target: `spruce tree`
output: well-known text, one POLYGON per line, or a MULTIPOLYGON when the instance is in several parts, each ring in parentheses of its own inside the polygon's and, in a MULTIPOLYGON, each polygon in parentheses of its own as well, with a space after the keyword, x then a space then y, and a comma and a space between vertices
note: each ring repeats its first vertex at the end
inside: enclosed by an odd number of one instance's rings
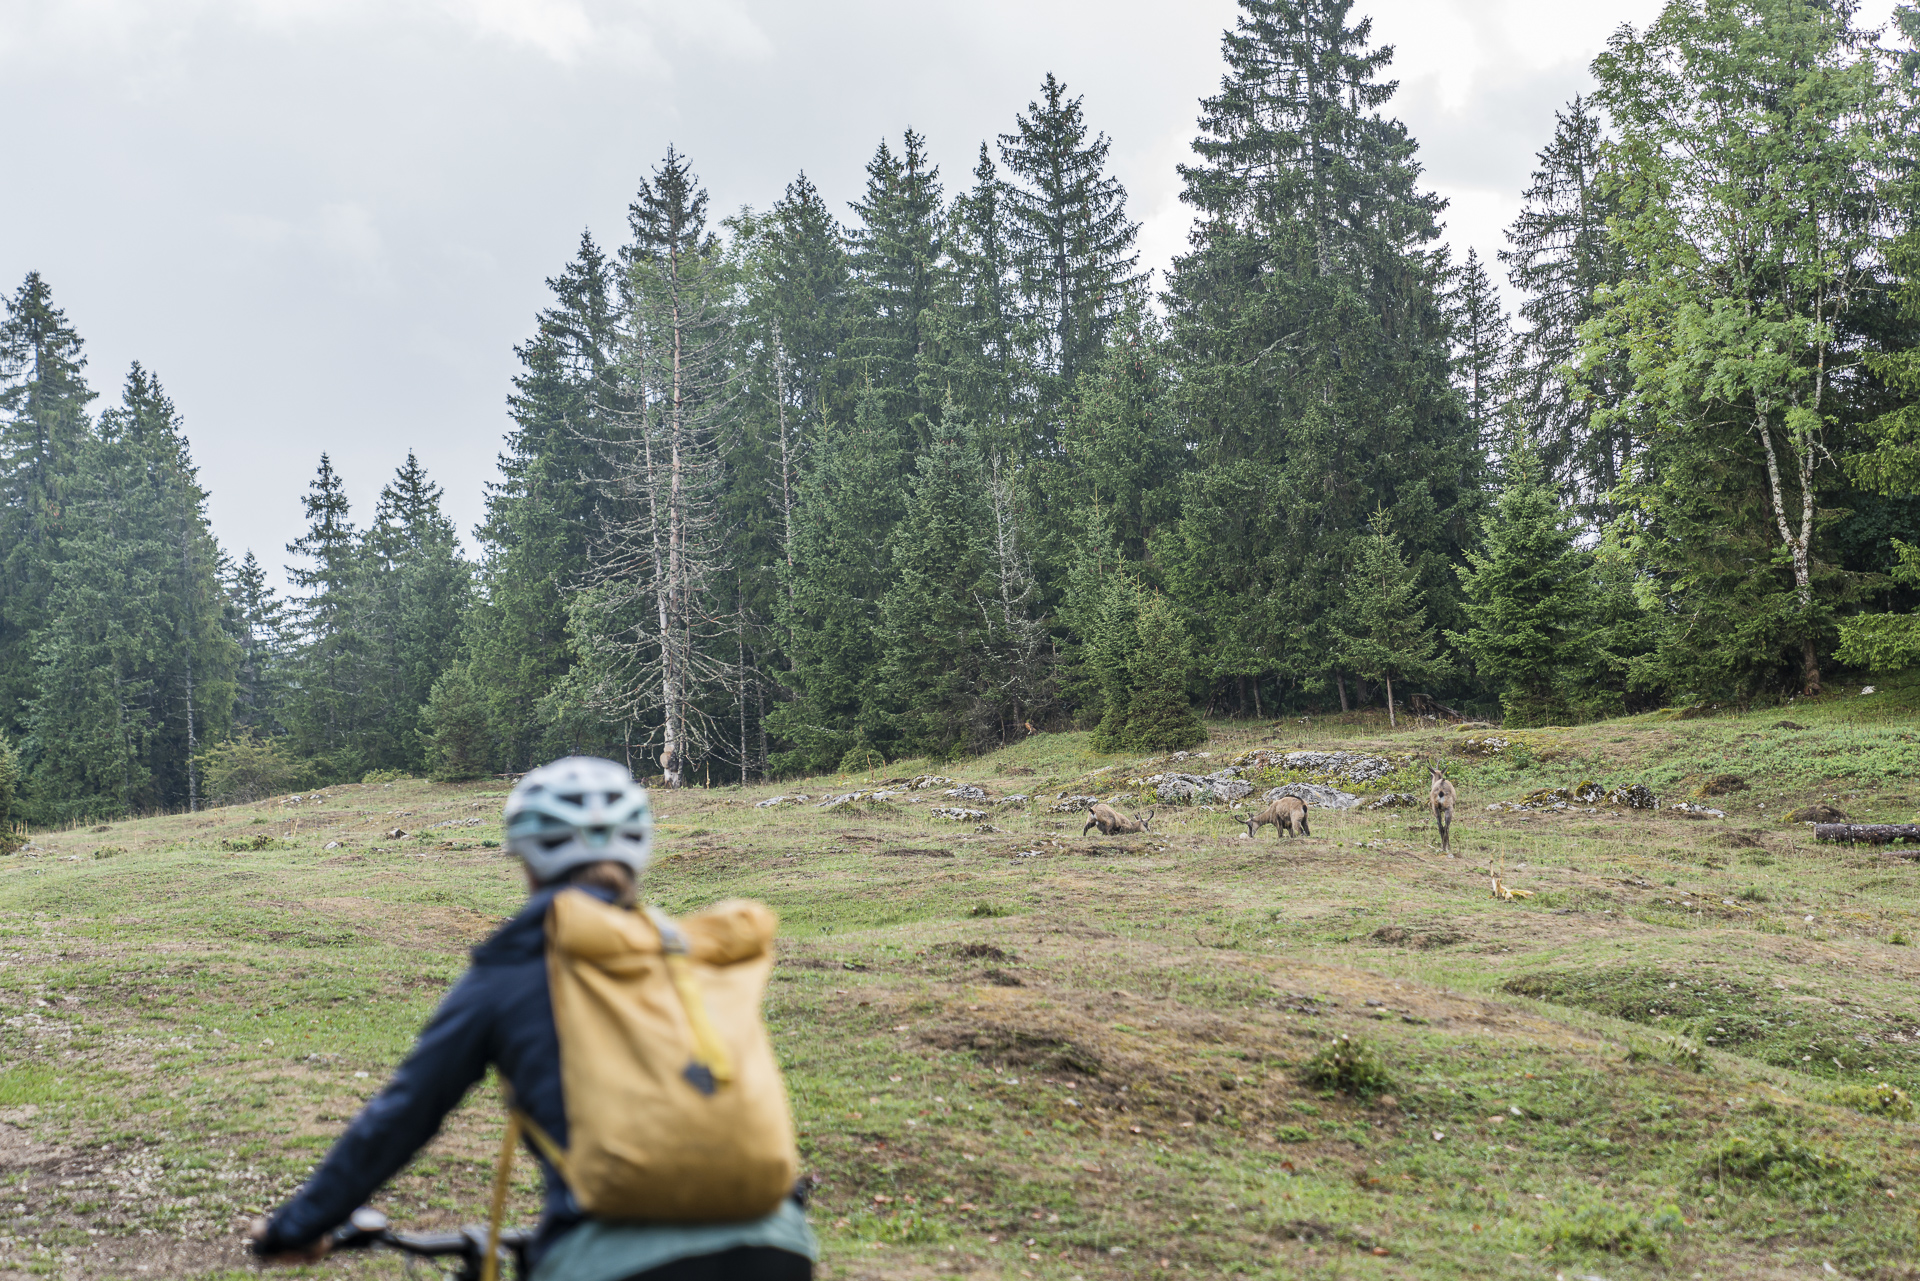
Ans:
POLYGON ((285 732, 286 666, 290 644, 287 610, 254 553, 249 549, 240 565, 231 569, 224 587, 231 612, 229 631, 239 648, 234 715, 235 732, 274 736, 285 732))
POLYGON ((1470 247, 1466 258, 1455 271, 1445 300, 1453 332, 1454 358, 1454 384, 1466 408, 1467 419, 1483 452, 1491 453, 1498 445, 1511 383, 1510 365, 1514 341, 1510 324, 1497 293, 1476 250, 1470 247))
POLYGON ((992 522, 985 475, 971 441, 961 438, 954 415, 943 420, 940 436, 919 459, 891 545, 892 581, 879 604, 881 660, 877 673, 887 716, 897 734, 890 755, 915 754, 941 759, 1003 739, 1007 727, 994 698, 1001 680, 987 634, 992 617, 982 608, 992 593, 988 532, 992 522))
POLYGON ((1202 102, 1197 164, 1183 166, 1184 198, 1197 211, 1191 252, 1176 260, 1167 297, 1175 408, 1193 457, 1177 526, 1158 532, 1154 559, 1217 682, 1300 684, 1341 679, 1325 624, 1342 597, 1341 565, 1376 507, 1389 511, 1441 622, 1454 620, 1457 588, 1451 573, 1479 504, 1479 444, 1451 386, 1449 334, 1436 292, 1442 268, 1431 250, 1440 202, 1421 188, 1414 144, 1401 124, 1377 114, 1396 86, 1381 79, 1392 50, 1369 48, 1370 22, 1348 23, 1352 0, 1243 0, 1237 26, 1224 37, 1227 74, 1219 94, 1202 102))
POLYGON ((1207 731, 1191 705, 1185 686, 1191 642, 1178 614, 1164 598, 1156 593, 1140 601, 1137 617, 1138 644, 1131 657, 1131 678, 1128 699, 1125 745, 1141 750, 1160 751, 1186 750, 1206 741, 1207 731))
POLYGON ((313 762, 317 775, 329 781, 356 779, 368 769, 365 734, 374 708, 368 686, 368 650, 365 634, 364 561, 341 478, 324 452, 315 476, 302 500, 309 530, 285 549, 305 562, 287 566, 289 581, 304 594, 294 601, 298 643, 290 665, 294 692, 288 703, 287 719, 297 752, 313 762))
POLYGON ((908 129, 897 156, 883 140, 868 165, 864 198, 851 205, 860 222, 848 232, 855 280, 855 318, 848 347, 857 377, 879 400, 879 409, 908 457, 929 444, 945 390, 940 386, 938 353, 932 350, 937 310, 944 303, 951 273, 943 241, 945 214, 939 173, 926 154, 924 137, 908 129))
POLYGON ((1601 522, 1615 514, 1609 497, 1626 463, 1628 441, 1617 426, 1595 426, 1594 410, 1619 404, 1625 374, 1616 357, 1584 359, 1577 379, 1567 373, 1581 351, 1580 329, 1601 312, 1601 291, 1621 280, 1622 261, 1606 225, 1620 207, 1607 182, 1602 157, 1603 123, 1591 99, 1576 96, 1555 118, 1555 130, 1522 197, 1522 211, 1505 233, 1510 247, 1500 253, 1512 284, 1524 294, 1518 312, 1525 325, 1515 354, 1517 389, 1525 404, 1523 416, 1547 474, 1591 522, 1601 522))
POLYGON ((952 266, 952 297, 939 314, 940 342, 944 360, 943 378, 951 404, 971 419, 980 447, 1017 460, 1032 457, 1033 370, 1029 363, 1031 325, 1021 319, 1005 188, 983 142, 973 174, 974 184, 954 202, 946 242, 952 266))
POLYGON ((877 678, 882 653, 878 638, 878 605, 894 578, 888 538, 904 512, 903 496, 897 478, 909 464, 897 436, 885 419, 881 397, 871 390, 858 399, 851 424, 826 424, 813 447, 813 466, 804 479, 796 512, 793 567, 779 619, 787 631, 791 668, 779 678, 792 690, 792 699, 769 712, 770 725, 790 746, 774 757, 774 768, 783 772, 828 772, 856 748, 886 748, 893 730, 877 698, 877 678))
POLYGON ((1065 84, 1048 72, 1038 98, 1015 120, 1015 130, 998 138, 1001 159, 1010 176, 1003 199, 1006 237, 1017 279, 1022 312, 1035 350, 1031 361, 1040 375, 1036 411, 1042 432, 1049 430, 1051 409, 1065 397, 1082 371, 1096 361, 1111 326, 1139 295, 1145 281, 1134 246, 1139 224, 1127 220, 1124 187, 1105 170, 1110 143, 1105 134, 1089 135, 1080 97, 1069 98, 1065 84))
POLYGON ((31 272, 6 303, 0 326, 0 733, 23 734, 36 688, 37 648, 65 528, 63 517, 81 451, 91 432, 86 409, 94 395, 84 380, 85 359, 81 339, 52 301, 50 288, 39 272, 31 272))
POLYGON ((567 637, 567 596, 586 576, 590 537, 600 517, 600 489, 610 475, 601 453, 604 443, 620 439, 619 417, 627 406, 616 365, 615 345, 620 303, 616 269, 589 234, 583 233, 575 259, 547 283, 554 300, 537 314, 535 337, 514 349, 521 363, 508 404, 513 423, 500 462, 500 479, 488 487, 485 518, 477 531, 482 550, 477 597, 464 633, 474 681, 488 707, 498 766, 520 771, 553 757, 607 746, 560 713, 556 699, 575 658, 567 637))
POLYGON ((450 782, 482 777, 488 774, 494 753, 487 705, 465 661, 455 661, 442 672, 432 687, 421 716, 426 772, 432 780, 450 782))
POLYGON ((1506 723, 1520 726, 1564 723, 1568 718, 1564 694, 1578 666, 1583 595, 1591 589, 1583 571, 1586 558, 1574 548, 1574 534, 1557 493, 1542 482, 1532 456, 1523 455, 1514 480, 1503 492, 1485 523, 1482 547, 1467 554, 1468 565, 1459 569, 1465 592, 1463 608, 1474 624, 1466 633, 1449 633, 1449 641, 1470 655, 1479 674, 1498 685, 1506 723))
POLYGON ((1133 745, 1128 731, 1136 671, 1135 660, 1140 648, 1139 619, 1144 596, 1137 585, 1118 571, 1093 579, 1082 592, 1069 592, 1069 607, 1078 606, 1079 620, 1075 630, 1081 642, 1077 660, 1083 679, 1097 694, 1099 716, 1090 743, 1098 751, 1120 752, 1133 745))
POLYGON ((374 767, 421 773, 427 764, 422 718, 429 694, 459 654, 463 620, 471 594, 472 571, 459 554, 455 530, 441 509, 442 489, 433 484, 412 451, 381 494, 363 541, 365 623, 370 689, 377 696, 372 720, 365 731, 365 756, 374 767))
POLYGON ((218 551, 206 522, 205 500, 174 408, 156 379, 136 364, 129 373, 120 402, 101 416, 98 431, 83 443, 63 514, 64 536, 38 646, 37 694, 30 712, 35 808, 44 821, 197 806, 202 799, 197 760, 203 746, 224 737, 231 722, 237 649, 225 632, 218 551))
POLYGON ((764 774, 771 768, 766 706, 784 692, 775 675, 787 666, 785 629, 779 622, 793 567, 794 521, 810 447, 827 417, 850 412, 850 377, 846 357, 851 285, 844 235, 804 172, 765 216, 745 213, 727 222, 742 256, 744 305, 735 327, 740 383, 734 411, 727 416, 718 441, 724 480, 718 500, 723 543, 717 598, 734 602, 734 712, 729 718, 729 754, 744 775, 764 774))
POLYGON ((1394 679, 1432 679, 1444 673, 1449 665, 1436 656, 1436 640, 1415 574, 1406 559, 1387 513, 1380 509, 1369 522, 1369 533, 1356 541, 1354 560, 1347 578, 1346 597, 1334 622, 1333 633, 1342 666, 1366 679, 1384 682, 1391 726, 1396 727, 1394 679))
POLYGON ((4 734, 0 734, 0 856, 15 853, 25 841, 15 819, 17 796, 22 777, 22 770, 19 754, 4 734))

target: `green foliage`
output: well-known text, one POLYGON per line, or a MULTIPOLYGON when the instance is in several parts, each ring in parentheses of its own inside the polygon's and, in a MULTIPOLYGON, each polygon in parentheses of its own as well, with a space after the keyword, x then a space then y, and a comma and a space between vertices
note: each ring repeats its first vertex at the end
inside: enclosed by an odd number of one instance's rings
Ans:
POLYGON ((1243 0, 1239 21, 1222 39, 1227 68, 1219 93, 1203 101, 1196 163, 1182 168, 1183 198, 1197 213, 1190 252, 1176 258, 1166 292, 1171 399, 1188 458, 1177 518, 1154 532, 1153 561, 1161 584, 1179 606, 1211 673, 1236 680, 1270 673, 1292 686, 1330 681, 1345 656, 1329 639, 1329 619, 1344 599, 1344 571, 1373 511, 1386 510, 1436 622, 1456 625, 1452 571, 1479 501, 1480 444, 1453 388, 1448 323, 1437 296, 1445 270, 1423 247, 1437 236, 1435 197, 1420 188, 1415 144, 1401 123, 1380 114, 1394 88, 1384 76, 1392 50, 1370 47, 1370 22, 1354 21, 1351 0, 1243 0))
POLYGON ((1079 98, 1068 98, 1066 86, 1048 72, 1037 99, 1015 121, 1014 131, 999 136, 1000 157, 1014 181, 1005 186, 1003 218, 1019 312, 1029 322, 1030 363, 1038 377, 1037 411, 1044 425, 1051 409, 1101 356, 1109 328, 1145 285, 1134 247, 1137 225, 1127 220, 1124 188, 1106 170, 1109 139, 1090 134, 1079 98))
POLYGON ((362 561, 344 484, 325 452, 302 503, 310 525, 306 533, 286 548, 306 563, 288 567, 290 581, 306 593, 299 601, 296 617, 298 644, 292 660, 298 676, 285 715, 296 752, 313 760, 321 777, 358 777, 367 766, 368 753, 362 738, 375 711, 367 682, 367 643, 362 631, 362 561))
POLYGON ((1514 408, 1549 483, 1593 526, 1603 525, 1617 513, 1612 497, 1630 454, 1630 430, 1595 411, 1616 409, 1631 383, 1618 354, 1582 353, 1581 327, 1603 311, 1605 291, 1619 283, 1625 266, 1618 246, 1607 230, 1607 220, 1621 209, 1618 196, 1606 179, 1602 155, 1603 121, 1592 100, 1577 95, 1555 118, 1554 132, 1522 197, 1522 210, 1506 233, 1511 248, 1501 253, 1512 283, 1524 293, 1518 311, 1526 326, 1513 358, 1514 408), (1566 376, 1579 357, 1577 376, 1566 376))
POLYGON ((1395 678, 1432 679, 1448 670, 1449 665, 1435 654, 1436 643, 1416 576, 1407 563, 1385 509, 1375 512, 1368 535, 1357 540, 1355 558, 1347 576, 1345 597, 1332 629, 1341 665, 1365 678, 1385 681, 1391 725, 1395 723, 1393 682, 1395 678))
POLYGON ((238 650, 226 632, 216 545, 206 522, 205 502, 177 415, 157 380, 137 364, 130 371, 120 399, 78 447, 79 473, 66 488, 61 561, 52 567, 47 621, 38 634, 37 693, 30 707, 33 811, 45 821, 196 806, 200 800, 194 762, 201 741, 224 737, 231 720, 238 650))
POLYGON ((514 350, 521 363, 507 404, 513 421, 500 462, 500 478, 488 488, 486 516, 477 531, 483 551, 473 605, 462 627, 474 679, 486 701, 501 766, 518 771, 586 744, 571 736, 553 701, 575 659, 567 637, 567 591, 583 574, 601 500, 596 490, 609 469, 591 440, 615 436, 614 423, 629 401, 614 360, 619 292, 615 268, 589 234, 583 233, 576 256, 548 284, 554 299, 535 316, 535 336, 514 350))
POLYGON ((493 756, 492 725, 484 699, 467 663, 453 663, 433 685, 422 717, 427 776, 437 782, 458 781, 487 776, 493 756))
POLYGON ((1141 601, 1137 619, 1138 646, 1131 654, 1125 741, 1128 747, 1149 751, 1185 750, 1206 741, 1207 731, 1188 699, 1185 682, 1190 660, 1190 642, 1179 617, 1164 598, 1156 594, 1141 601))
POLYGON ((1916 1110, 1910 1094, 1886 1081, 1873 1085, 1847 1085, 1836 1088, 1828 1096, 1828 1101, 1838 1106, 1897 1121, 1909 1122, 1915 1120, 1916 1110))
POLYGON ((1769 1191, 1779 1192, 1818 1189, 1832 1193, 1849 1192, 1860 1180, 1860 1171, 1846 1159, 1818 1149, 1777 1130, 1762 1133, 1736 1135, 1721 1143, 1699 1167, 1702 1177, 1747 1182, 1769 1191))
POLYGON ((365 542, 366 559, 362 570, 370 687, 378 702, 366 740, 365 754, 377 766, 419 772, 427 768, 427 738, 434 732, 423 725, 431 693, 459 653, 462 621, 470 601, 472 570, 460 557, 454 527, 441 509, 442 489, 431 481, 411 450, 392 481, 383 488, 365 542))
POLYGON ((1573 550, 1573 535, 1556 495, 1533 477, 1529 464, 1502 494, 1485 525, 1482 550, 1467 553, 1468 566, 1459 569, 1465 596, 1464 609, 1475 625, 1467 633, 1449 633, 1449 640, 1469 653, 1481 675, 1499 683, 1506 724, 1514 726, 1561 724, 1568 719, 1558 693, 1577 645, 1583 558, 1573 550))
POLYGON ((1620 254, 1637 269, 1604 293, 1605 311, 1585 324, 1583 361, 1599 366, 1624 356, 1632 391, 1594 421, 1642 442, 1618 495, 1634 518, 1615 533, 1636 554, 1646 607, 1666 622, 1657 660, 1644 675, 1688 694, 1819 686, 1818 646, 1844 583, 1822 567, 1816 545, 1838 418, 1829 368, 1851 341, 1845 329, 1860 322, 1905 199, 1904 180, 1882 175, 1912 173, 1912 139, 1890 57, 1852 27, 1853 10, 1792 0, 1688 0, 1671 4, 1643 32, 1623 27, 1595 63, 1598 95, 1619 134, 1604 150, 1620 212, 1609 224, 1620 254))
POLYGON ((815 465, 803 482, 794 526, 793 559, 780 615, 790 634, 789 670, 780 677, 793 690, 793 699, 770 712, 769 725, 793 746, 774 757, 774 767, 783 772, 832 770, 860 733, 872 728, 871 737, 887 734, 873 704, 881 654, 877 607, 893 577, 887 542, 904 509, 898 476, 902 463, 896 439, 884 420, 882 399, 870 392, 862 395, 850 426, 828 426, 815 446, 815 465))
POLYGON ((1388 1092, 1394 1088, 1392 1075, 1378 1049, 1369 1041, 1338 1033, 1314 1053, 1303 1070, 1303 1080, 1318 1088, 1333 1090, 1360 1098, 1368 1098, 1388 1092))
MULTIPOLYGON (((1840 644, 1835 655, 1838 661, 1876 673, 1900 671, 1920 664, 1920 614, 1882 614, 1858 614, 1839 622, 1840 644)), ((1896 538, 1891 541, 1897 560, 1892 576, 1895 581, 1907 586, 1920 586, 1920 548, 1896 538)))
POLYGON ((17 833, 13 817, 14 805, 22 775, 19 754, 4 734, 0 732, 0 854, 11 854, 20 847, 21 839, 17 833))
POLYGON ((217 806, 249 803, 295 790, 304 784, 309 766, 288 749, 287 739, 262 737, 248 731, 205 750, 202 755, 201 769, 210 802, 217 806))
POLYGON ((0 326, 0 733, 22 736, 27 730, 27 713, 39 690, 39 632, 48 622, 54 570, 61 557, 65 492, 81 468, 80 455, 89 435, 86 407, 96 394, 85 384, 83 342, 53 302, 49 283, 37 271, 29 273, 6 303, 0 326))
POLYGON ((1557 1253, 1582 1252, 1602 1252, 1630 1258, 1638 1256, 1660 1261, 1669 1257, 1676 1238, 1684 1232, 1687 1223, 1679 1209, 1669 1203, 1647 1216, 1615 1203, 1590 1202, 1572 1210, 1554 1210, 1540 1231, 1548 1248, 1557 1253))

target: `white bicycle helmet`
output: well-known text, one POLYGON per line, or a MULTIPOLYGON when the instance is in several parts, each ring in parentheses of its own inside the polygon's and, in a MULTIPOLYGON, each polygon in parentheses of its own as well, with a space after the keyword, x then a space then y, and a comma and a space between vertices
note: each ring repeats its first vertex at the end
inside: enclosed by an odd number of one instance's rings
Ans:
POLYGON ((523 859, 536 881, 545 885, 576 867, 600 861, 620 861, 639 876, 650 860, 653 825, 648 794, 620 764, 600 758, 575 756, 553 762, 527 773, 511 792, 505 807, 506 849, 523 859))

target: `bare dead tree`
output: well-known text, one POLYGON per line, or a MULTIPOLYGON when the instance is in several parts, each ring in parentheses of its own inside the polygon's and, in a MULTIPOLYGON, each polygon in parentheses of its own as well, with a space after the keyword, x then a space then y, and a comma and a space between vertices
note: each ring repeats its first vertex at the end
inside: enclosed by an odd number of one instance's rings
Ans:
POLYGON ((986 479, 992 523, 988 533, 994 596, 989 600, 976 595, 976 606, 981 610, 990 647, 998 653, 1000 672, 1001 740, 1006 741, 1037 704, 1046 701, 1048 636, 1044 621, 1033 617, 1029 608, 1037 589, 1029 557, 1021 540, 1016 488, 1012 472, 996 453, 991 460, 986 479))
POLYGON ((726 739, 712 712, 736 681, 723 647, 732 614, 714 601, 722 554, 716 498, 721 478, 716 437, 731 404, 734 264, 705 224, 706 197, 684 159, 671 150, 628 211, 635 241, 625 252, 627 320, 620 337, 619 372, 628 403, 620 438, 595 441, 609 461, 611 509, 599 532, 585 588, 575 604, 592 673, 582 692, 594 712, 644 733, 643 751, 655 754, 668 787, 684 786, 688 764, 726 739))

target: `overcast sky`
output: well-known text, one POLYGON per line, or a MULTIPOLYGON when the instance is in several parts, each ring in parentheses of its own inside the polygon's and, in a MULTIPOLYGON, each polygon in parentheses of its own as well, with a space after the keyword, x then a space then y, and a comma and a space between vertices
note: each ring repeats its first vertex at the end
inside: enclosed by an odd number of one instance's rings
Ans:
MULTIPOLYGON (((635 181, 673 144, 691 157, 718 213, 771 203, 802 168, 843 212, 878 141, 910 126, 927 135, 950 194, 966 182, 979 143, 1008 128, 1050 70, 1083 98, 1090 124, 1112 137, 1112 166, 1129 191, 1147 265, 1162 269, 1186 237, 1175 166, 1187 156, 1199 98, 1219 86, 1221 33, 1237 11, 1232 0, 976 0, 961 4, 826 0, 0 0, 0 117, 9 123, 0 213, 0 287, 39 269, 86 342, 93 386, 110 400, 134 359, 156 372, 184 415, 222 544, 279 568, 303 523, 298 501, 324 449, 345 477, 359 519, 411 447, 440 482, 469 547, 503 432, 514 352, 585 227, 608 247, 620 243, 635 181)), ((1621 22, 1646 23, 1658 0, 1358 0, 1379 42, 1396 46, 1397 113, 1420 142, 1429 184, 1449 201, 1447 239, 1491 259, 1559 105, 1589 86, 1587 64, 1621 22)), ((1867 19, 1882 22, 1892 0, 1870 0, 1867 19)))

